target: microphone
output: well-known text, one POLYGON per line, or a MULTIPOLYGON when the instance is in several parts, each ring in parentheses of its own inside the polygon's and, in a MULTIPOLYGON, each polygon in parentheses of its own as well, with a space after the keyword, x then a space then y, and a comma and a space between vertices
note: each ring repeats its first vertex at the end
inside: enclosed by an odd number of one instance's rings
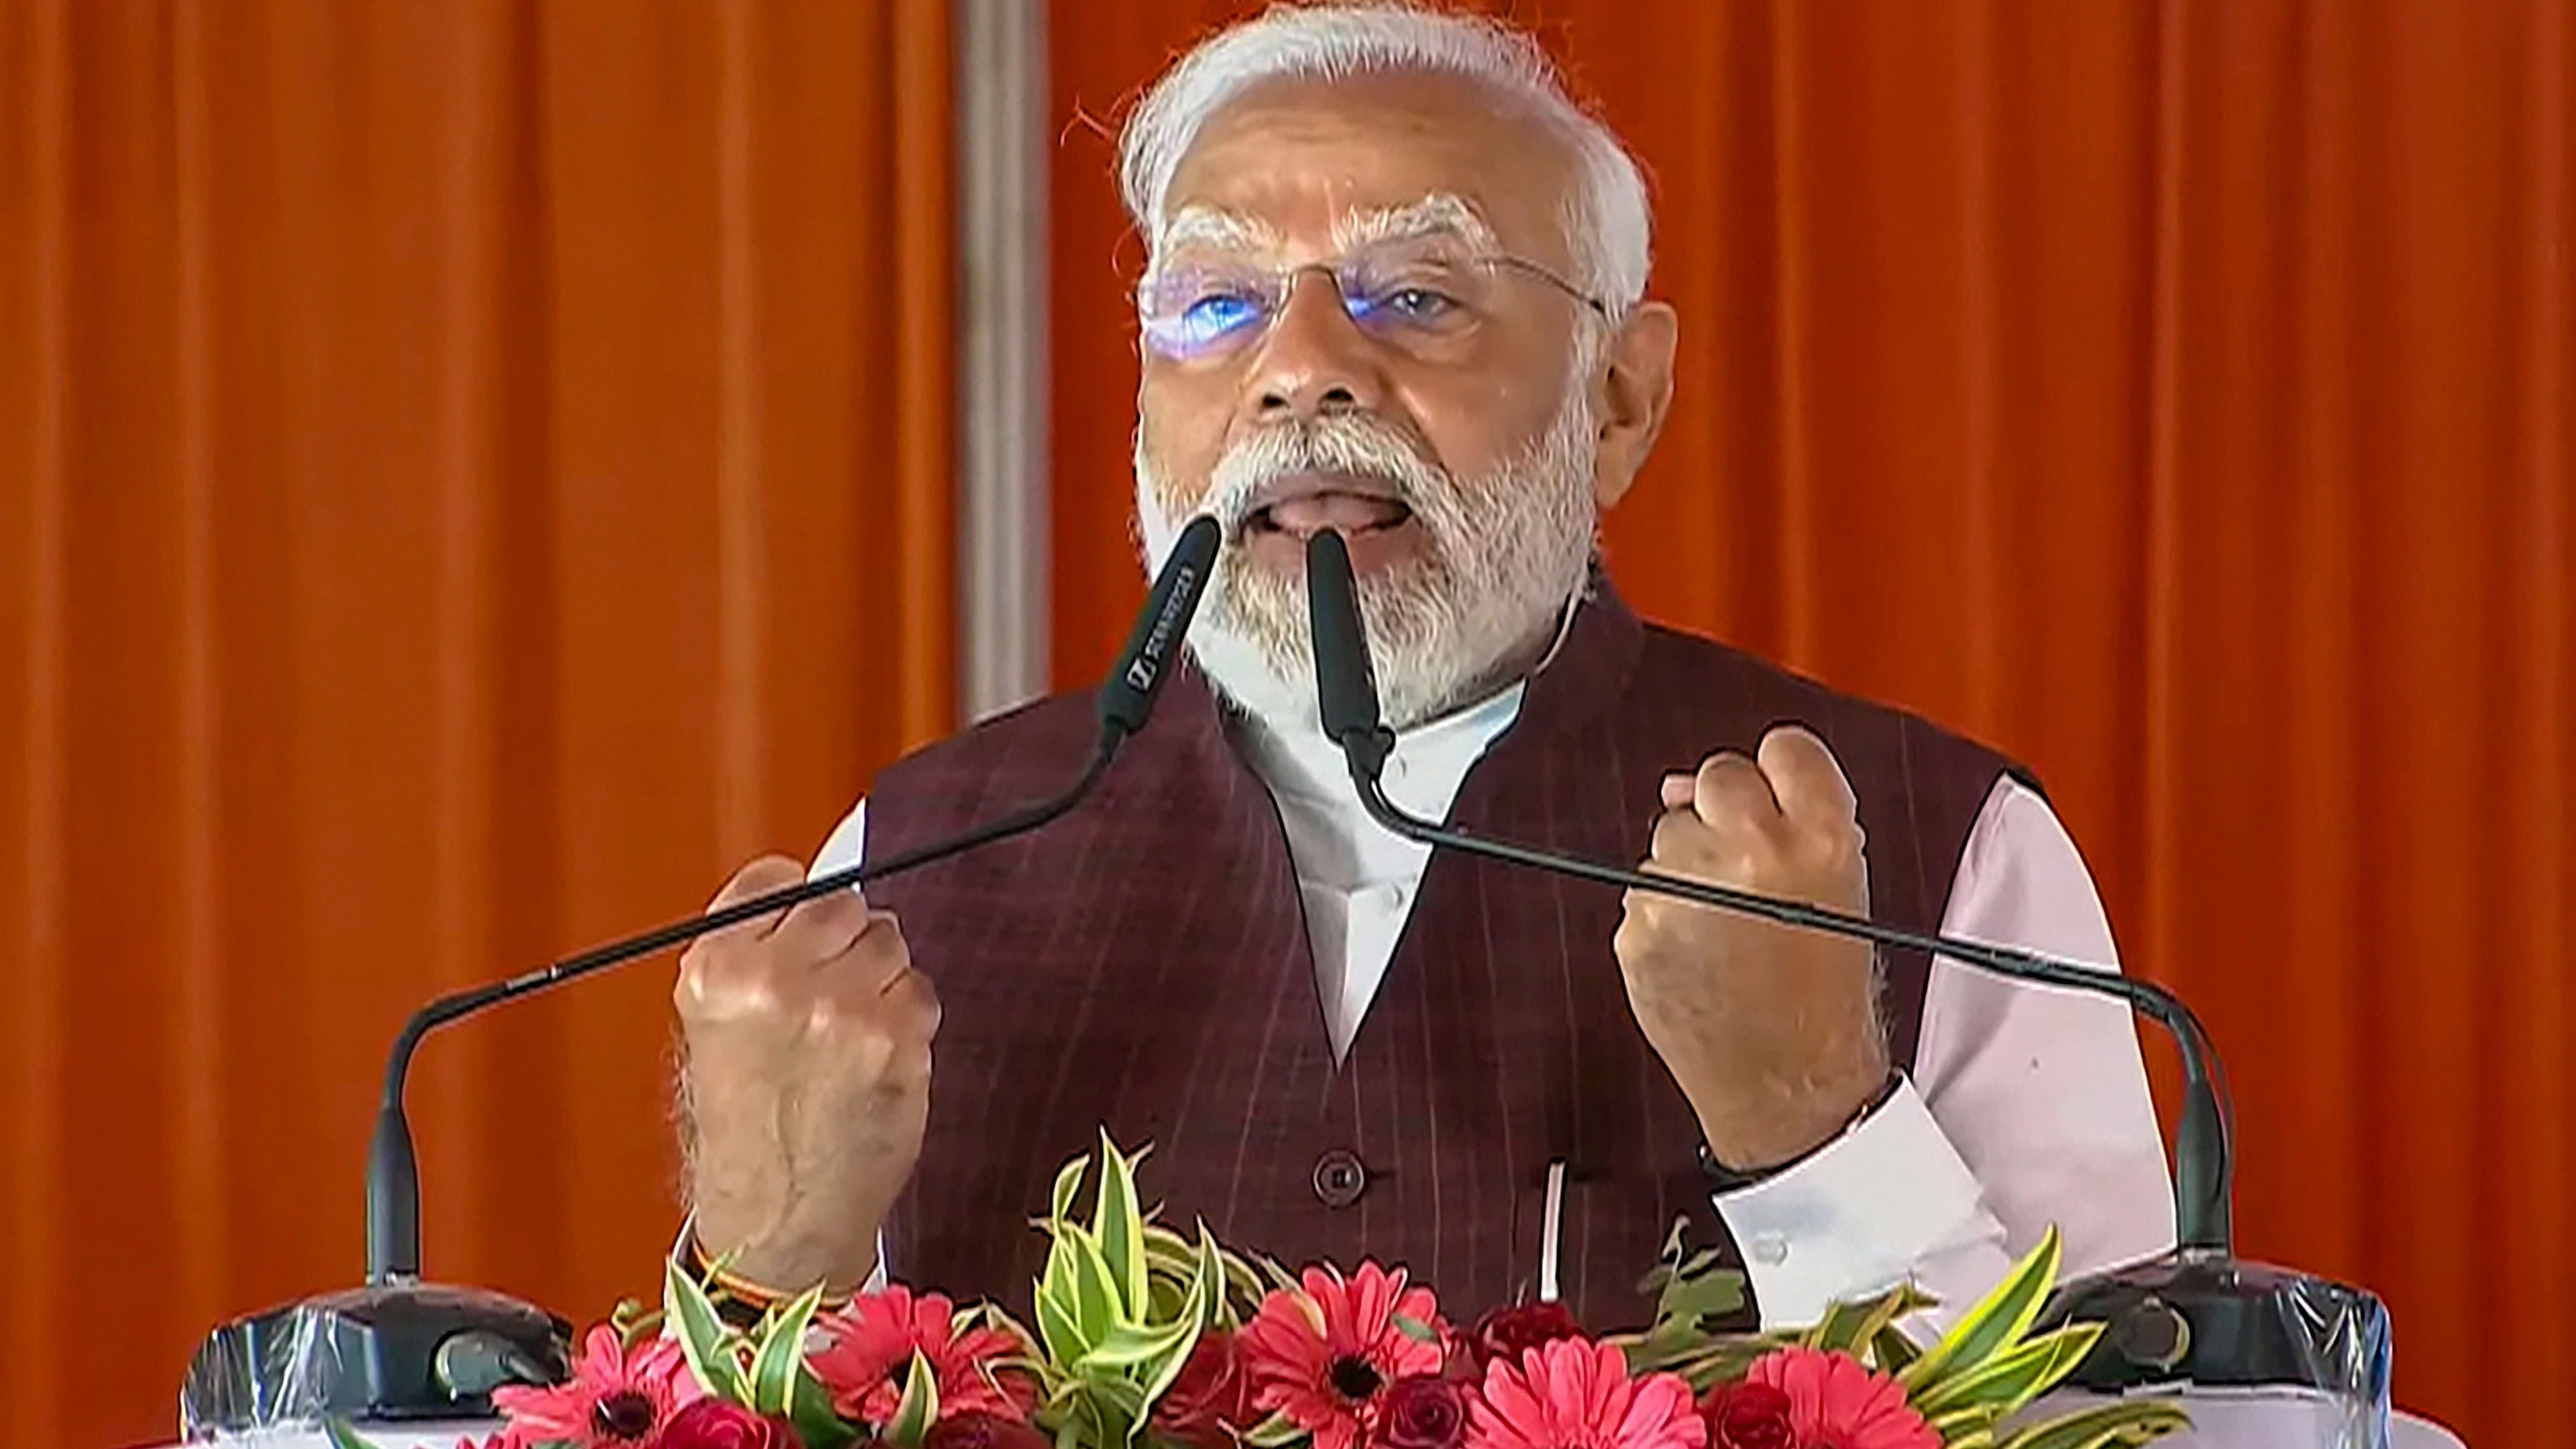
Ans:
POLYGON ((1418 843, 1623 889, 1642 890, 1797 927, 1948 958, 1997 976, 2116 998, 2164 1029, 2180 1049, 2185 1093, 2174 1145, 2177 1245, 2174 1255, 2063 1285, 2046 1316, 2054 1322, 2079 1317, 2112 1325, 2070 1384, 2111 1391, 2180 1379, 2210 1384, 2299 1383, 2344 1394, 2375 1370, 2379 1403, 2386 1404, 2388 1332, 2384 1306, 2362 1289, 2234 1260, 2232 1136, 2215 1047, 2195 1013, 2179 997, 2156 983, 2027 950, 1902 929, 1860 916, 1678 876, 1640 872, 1491 839, 1409 815, 1387 798, 1380 779, 1396 737, 1384 726, 1347 546, 1337 531, 1323 530, 1307 541, 1307 578, 1319 714, 1324 733, 1341 747, 1365 811, 1385 829, 1418 843), (2324 1323, 2337 1324, 2331 1350, 2321 1344, 2324 1323))
POLYGON ((522 975, 440 996, 412 1015, 392 1042, 367 1167, 367 1287, 220 1326, 199 1350, 182 1397, 188 1431, 253 1428, 304 1415, 364 1413, 382 1418, 473 1417, 489 1413, 489 1389, 511 1382, 559 1382, 568 1372, 569 1324, 499 1293, 421 1284, 418 1164, 404 1103, 409 1066, 423 1038, 441 1026, 667 950, 712 932, 1039 829, 1073 809, 1093 792, 1126 739, 1144 729, 1204 595, 1223 536, 1217 521, 1202 514, 1183 529, 1157 574, 1129 639, 1097 696, 1098 737, 1084 769, 1063 791, 951 838, 833 872, 594 948, 522 975))

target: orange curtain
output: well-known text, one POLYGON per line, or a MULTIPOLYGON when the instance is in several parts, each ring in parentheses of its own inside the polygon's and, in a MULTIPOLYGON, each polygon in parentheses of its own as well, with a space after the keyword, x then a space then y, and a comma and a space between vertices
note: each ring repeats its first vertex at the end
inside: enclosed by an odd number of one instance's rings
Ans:
MULTIPOLYGON (((2566 3, 1962 0, 1844 3, 1546 0, 1498 7, 1535 26, 1648 163, 1659 211, 1655 289, 1683 316, 1679 399, 1655 463, 1608 527, 1613 570, 1639 606, 1989 738, 2035 762, 2094 867, 2129 962, 2196 1001, 2229 1059, 2242 1131, 2241 1223, 2247 1252, 2367 1283, 2394 1307, 2399 1395, 2488 1445, 2565 1440, 2544 1323, 2576 1296, 2576 953, 2568 944, 2576 882, 2576 17, 2566 3)), ((1205 25, 1258 7, 1177 0, 1071 0, 1054 8, 1058 678, 1090 679, 1139 589, 1126 524, 1134 359, 1122 290, 1141 254, 1114 204, 1105 124, 1205 25)))
MULTIPOLYGON (((879 763, 952 727, 947 28, 939 0, 792 6, 21 0, 0 7, 0 1170, 0 1398, 12 1443, 89 1444, 167 1439, 185 1357, 217 1318, 355 1280, 361 1266, 360 1164, 385 1044, 422 999, 693 908, 754 852, 809 852, 879 763)), ((432 1040, 412 1092, 427 1187, 426 1258, 435 1276, 497 1284, 584 1318, 654 1289, 675 1219, 666 962, 432 1040)))

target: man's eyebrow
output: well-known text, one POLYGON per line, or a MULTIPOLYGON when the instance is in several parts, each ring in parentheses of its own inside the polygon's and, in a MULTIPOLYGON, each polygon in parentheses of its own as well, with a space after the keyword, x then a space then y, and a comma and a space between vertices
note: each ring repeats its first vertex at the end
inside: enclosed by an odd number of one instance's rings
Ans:
POLYGON ((1494 231, 1475 204, 1453 193, 1438 192, 1399 206, 1361 209, 1346 215, 1335 224, 1335 244, 1345 251, 1388 240, 1406 240, 1430 236, 1451 236, 1483 249, 1495 245, 1494 231))
POLYGON ((1165 222, 1156 250, 1183 245, 1203 245, 1245 250, 1277 249, 1284 244, 1284 236, 1276 227, 1260 217, 1203 202, 1193 202, 1180 208, 1165 222))

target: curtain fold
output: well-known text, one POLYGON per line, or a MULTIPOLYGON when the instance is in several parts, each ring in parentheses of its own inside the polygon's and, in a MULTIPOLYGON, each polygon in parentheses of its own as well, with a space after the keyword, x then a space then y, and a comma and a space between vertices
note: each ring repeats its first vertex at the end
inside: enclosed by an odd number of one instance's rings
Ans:
MULTIPOLYGON (((357 1280, 362 1152, 385 1045, 421 1000, 695 908, 753 853, 809 854, 878 764, 952 727, 946 6, 930 0, 843 7, 28 2, 0 10, 0 769, 0 1226, 10 1245, 0 1317, 0 1400, 26 1442, 144 1442, 169 1436, 176 1381, 197 1336, 218 1318, 357 1280)), ((654 1287, 676 1215, 666 961, 442 1035, 423 1053, 411 1101, 424 1159, 428 1267, 592 1317, 654 1287)))
MULTIPOLYGON (((2576 217, 2576 24, 2563 0, 2326 4, 2271 0, 1952 0, 1821 5, 1775 0, 1527 0, 1484 7, 1532 24, 1648 164, 1659 222, 1654 289, 1682 312, 1679 397, 1654 462, 1606 527, 1611 569, 1640 607, 1989 739, 2034 763, 2093 866, 2129 966, 2179 987, 2207 1017, 2232 1072, 2242 1138, 2241 1226, 2247 1252, 2364 1282, 2390 1299, 2398 1328, 2397 1394, 2486 1444, 2561 1437, 2518 1310, 2576 1293, 2570 914, 2576 832, 2576 521, 2576 217)), ((1083 0, 1053 26, 1058 680, 1086 681, 1141 587, 1126 529, 1135 350, 1124 292, 1142 259, 1110 186, 1113 129, 1141 86, 1204 29, 1260 6, 1195 0, 1083 0)))

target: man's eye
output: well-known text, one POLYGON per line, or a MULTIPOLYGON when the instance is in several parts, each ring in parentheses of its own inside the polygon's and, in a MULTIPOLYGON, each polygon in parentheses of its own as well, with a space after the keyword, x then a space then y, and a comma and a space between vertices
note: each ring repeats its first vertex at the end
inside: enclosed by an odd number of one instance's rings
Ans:
POLYGON ((1184 336, 1196 340, 1215 338, 1257 322, 1262 312, 1257 299, 1241 292, 1213 291, 1202 294, 1188 303, 1179 313, 1180 330, 1184 336))
POLYGON ((1353 309, 1363 315, 1382 316, 1388 320, 1416 323, 1436 322, 1445 318, 1459 306, 1456 299, 1437 289, 1421 285, 1401 285, 1370 293, 1363 307, 1353 309))

